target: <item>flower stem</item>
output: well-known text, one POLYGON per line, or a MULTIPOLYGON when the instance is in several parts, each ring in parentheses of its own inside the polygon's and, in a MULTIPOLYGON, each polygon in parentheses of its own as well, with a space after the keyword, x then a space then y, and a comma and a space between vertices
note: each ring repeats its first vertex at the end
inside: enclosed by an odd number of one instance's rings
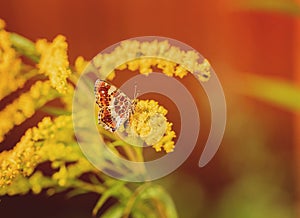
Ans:
POLYGON ((38 63, 40 57, 36 50, 35 45, 32 41, 22 36, 15 33, 10 33, 10 39, 14 48, 21 54, 33 61, 33 62, 38 63))

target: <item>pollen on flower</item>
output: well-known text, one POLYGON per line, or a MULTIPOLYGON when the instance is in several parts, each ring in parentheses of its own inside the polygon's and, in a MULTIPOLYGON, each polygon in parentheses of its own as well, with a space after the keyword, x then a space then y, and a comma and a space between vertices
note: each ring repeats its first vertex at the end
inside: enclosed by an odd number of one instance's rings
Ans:
POLYGON ((49 81, 43 82, 39 81, 34 84, 28 92, 24 93, 18 98, 10 104, 5 107, 0 113, 0 142, 4 140, 4 135, 10 131, 15 125, 19 125, 34 114, 37 109, 44 105, 48 101, 53 99, 57 96, 57 92, 53 89, 51 89, 49 81))
POLYGON ((158 68, 163 70, 161 71, 168 76, 172 77, 175 72, 176 63, 168 61, 163 60, 159 60, 158 64, 157 65, 158 68))
POLYGON ((172 130, 172 126, 173 124, 168 122, 167 124, 167 128, 164 135, 160 140, 160 141, 153 145, 153 148, 157 151, 161 151, 162 147, 166 152, 166 153, 173 152, 175 147, 174 142, 173 140, 176 136, 175 132, 172 130))
POLYGON ((138 100, 136 104, 134 112, 130 118, 130 124, 132 133, 133 132, 141 138, 147 145, 151 145, 157 151, 161 151, 162 147, 167 153, 173 151, 174 147, 174 143, 173 140, 176 136, 174 131, 172 131, 172 123, 167 122, 167 118, 164 116, 167 114, 167 110, 162 106, 159 105, 157 101, 151 100, 138 100))
POLYGON ((115 71, 112 71, 112 72, 108 74, 107 79, 111 81, 112 80, 114 79, 116 75, 115 71))
POLYGON ((38 40, 36 43, 36 49, 41 55, 40 61, 37 65, 41 73, 42 73, 49 77, 52 86, 57 89, 61 93, 66 93, 68 89, 67 88, 67 79, 71 73, 69 67, 69 63, 67 53, 67 49, 68 45, 67 45, 65 37, 59 34, 53 41, 52 43, 48 43, 45 39, 38 40))
POLYGON ((128 64, 124 63, 120 65, 115 69, 120 70, 125 70, 127 67, 127 65, 128 64))
POLYGON ((138 70, 140 65, 140 61, 138 60, 135 60, 131 61, 127 63, 128 67, 129 70, 133 71, 138 70))
POLYGON ((50 160, 49 156, 56 154, 55 158, 62 159, 64 158, 73 161, 77 159, 72 155, 67 156, 64 154, 71 154, 71 151, 66 151, 67 149, 65 145, 59 146, 58 141, 68 142, 72 140, 72 134, 65 134, 73 131, 72 124, 72 120, 71 116, 60 116, 53 121, 48 117, 46 117, 35 127, 28 129, 20 141, 16 144, 12 150, 6 151, 0 153, 0 188, 9 185, 19 176, 27 176, 31 175, 38 164, 46 160, 50 160), (65 131, 60 131, 63 125, 65 131), (53 149, 54 144, 58 145, 53 149))
POLYGON ((0 20, 0 29, 4 29, 6 25, 5 21, 1 19, 0 20))
POLYGON ((210 64, 207 59, 203 59, 205 60, 200 64, 197 65, 196 69, 195 74, 199 79, 203 81, 207 81, 210 77, 210 72, 211 68, 210 64))
POLYGON ((200 63, 201 59, 199 53, 193 50, 183 50, 179 47, 170 44, 168 40, 160 41, 156 40, 150 41, 140 42, 136 40, 127 40, 120 43, 111 53, 99 54, 93 59, 92 64, 99 72, 101 78, 105 77, 115 70, 123 70, 127 69, 131 71, 135 71, 138 70, 141 74, 148 75, 154 70, 158 68, 166 75, 171 77, 176 76, 182 78, 188 74, 189 72, 195 75, 199 80, 204 82, 209 80, 210 76, 210 65, 206 59, 200 63))
POLYGON ((180 65, 178 66, 177 66, 174 74, 180 78, 182 78, 188 74, 188 72, 185 68, 180 65))
POLYGON ((36 155, 36 150, 37 148, 33 146, 33 142, 30 140, 32 132, 28 131, 28 133, 23 136, 21 140, 12 150, 0 153, 0 182, 3 186, 11 184, 15 177, 22 175, 26 176, 32 173, 35 166, 36 166, 38 158, 36 155))
POLYGON ((0 100, 14 91, 18 88, 22 87, 24 84, 26 80, 24 76, 20 73, 21 69, 21 60, 18 55, 16 51, 12 48, 12 46, 10 38, 10 33, 4 30, 5 24, 4 20, 0 20, 0 74, 1 78, 0 83, 0 100))
POLYGON ((75 63, 75 69, 78 74, 81 74, 87 65, 89 63, 81 56, 80 56, 76 58, 75 63))
POLYGON ((142 42, 140 46, 140 49, 141 53, 145 54, 146 55, 152 56, 152 55, 157 53, 158 51, 158 42, 159 41, 155 40, 151 42, 142 42))
POLYGON ((142 74, 148 75, 149 73, 153 72, 152 67, 151 69, 152 64, 152 60, 148 58, 144 58, 146 59, 138 59, 139 63, 139 72, 142 74))

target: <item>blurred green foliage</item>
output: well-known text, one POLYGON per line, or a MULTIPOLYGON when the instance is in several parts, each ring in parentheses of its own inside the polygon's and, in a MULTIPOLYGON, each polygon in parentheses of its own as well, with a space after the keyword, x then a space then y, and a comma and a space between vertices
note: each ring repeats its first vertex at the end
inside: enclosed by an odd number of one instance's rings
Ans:
POLYGON ((295 16, 299 16, 300 14, 300 6, 293 0, 235 0, 237 6, 238 4, 240 10, 263 11, 270 12, 274 12, 283 13, 295 16))

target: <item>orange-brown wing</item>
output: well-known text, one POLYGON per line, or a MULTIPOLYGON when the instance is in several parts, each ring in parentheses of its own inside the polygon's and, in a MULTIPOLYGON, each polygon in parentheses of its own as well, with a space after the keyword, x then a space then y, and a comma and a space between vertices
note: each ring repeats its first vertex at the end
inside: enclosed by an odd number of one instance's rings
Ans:
POLYGON ((96 102, 99 107, 98 119, 98 123, 102 126, 107 130, 113 132, 117 130, 129 117, 131 112, 131 101, 123 92, 119 90, 114 86, 107 82, 103 80, 98 79, 95 83, 95 90, 96 102))

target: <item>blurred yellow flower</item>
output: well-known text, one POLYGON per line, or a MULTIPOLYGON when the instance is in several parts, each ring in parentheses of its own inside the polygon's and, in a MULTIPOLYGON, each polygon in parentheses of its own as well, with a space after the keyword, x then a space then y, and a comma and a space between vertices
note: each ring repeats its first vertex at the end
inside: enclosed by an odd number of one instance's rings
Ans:
POLYGON ((67 49, 68 45, 67 45, 65 37, 59 34, 53 41, 52 43, 48 43, 45 39, 41 39, 36 42, 36 49, 41 55, 40 61, 37 65, 41 73, 42 73, 49 77, 52 86, 57 89, 61 93, 65 93, 68 91, 67 86, 67 79, 71 73, 71 71, 69 68, 69 63, 67 53, 67 49))
POLYGON ((5 28, 6 24, 4 20, 0 19, 0 30, 5 28))
POLYGON ((113 71, 109 73, 107 77, 107 79, 111 81, 112 80, 114 79, 116 75, 115 71, 113 71))
POLYGON ((0 83, 0 100, 18 88, 23 86, 26 80, 25 76, 20 75, 21 67, 21 61, 17 53, 12 47, 12 45, 10 39, 10 34, 4 30, 5 25, 4 21, 0 19, 0 78, 1 76, 0 83))
POLYGON ((81 56, 80 56, 76 58, 75 63, 75 71, 79 74, 81 74, 87 65, 88 63, 88 61, 84 60, 85 59, 81 56))
POLYGON ((197 64, 195 71, 195 73, 194 73, 198 78, 199 80, 204 81, 208 81, 210 77, 210 72, 211 68, 210 64, 207 59, 204 59, 202 63, 201 64, 197 64))

